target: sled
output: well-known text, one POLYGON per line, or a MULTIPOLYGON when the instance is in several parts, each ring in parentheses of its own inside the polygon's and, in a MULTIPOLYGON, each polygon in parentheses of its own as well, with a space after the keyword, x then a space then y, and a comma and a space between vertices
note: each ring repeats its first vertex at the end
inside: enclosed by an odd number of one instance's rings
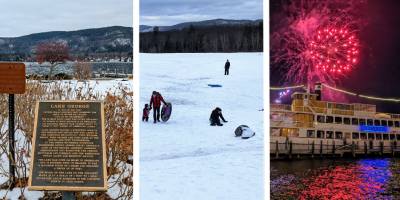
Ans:
POLYGON ((241 137, 243 139, 248 139, 254 136, 255 134, 255 132, 250 129, 247 125, 241 125, 235 129, 235 137, 241 137))
POLYGON ((161 118, 163 122, 165 122, 169 120, 172 110, 172 104, 167 102, 167 103, 165 106, 164 104, 161 110, 161 118))
POLYGON ((222 85, 216 84, 208 84, 209 87, 222 87, 222 85))

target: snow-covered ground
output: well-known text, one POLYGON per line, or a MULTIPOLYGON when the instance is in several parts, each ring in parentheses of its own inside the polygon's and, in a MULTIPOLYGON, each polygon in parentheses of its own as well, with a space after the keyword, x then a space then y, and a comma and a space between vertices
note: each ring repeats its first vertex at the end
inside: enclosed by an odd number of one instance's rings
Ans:
POLYGON ((149 122, 140 122, 140 199, 181 200, 199 199, 216 200, 241 200, 246 199, 255 200, 264 198, 263 135, 263 110, 262 71, 262 53, 208 53, 206 54, 141 54, 140 75, 140 102, 142 110, 145 103, 149 103, 150 97, 153 90, 159 91, 166 101, 173 104, 172 116, 168 122, 153 124, 151 111, 149 122), (222 127, 211 127, 208 120, 211 112, 217 106, 221 108, 224 116, 228 122, 222 127), (256 132, 256 136, 247 140, 243 140, 234 137, 234 131, 236 127, 243 124, 247 125, 256 132), (224 64, 227 58, 231 63, 230 76, 224 76, 224 64), (221 84, 221 88, 212 88, 207 84, 221 84))
MULTIPOLYGON (((92 80, 84 82, 73 80, 67 80, 61 81, 63 86, 66 88, 68 87, 76 90, 81 87, 84 88, 91 88, 94 94, 98 94, 103 97, 109 91, 117 91, 118 87, 126 88, 132 92, 133 86, 132 81, 124 81, 121 79, 115 79, 113 80, 100 80, 98 81, 92 80)), ((0 170, 0 179, 0 185, 6 183, 9 179, 8 175, 4 174, 8 172, 9 168, 9 164, 7 154, 4 153, 2 149, 0 149, 0 170)), ((0 190, 0 199, 4 197, 7 199, 17 200, 21 193, 21 188, 16 188, 12 191, 0 190)), ((41 191, 28 191, 26 187, 23 195, 29 200, 37 200, 43 197, 44 193, 41 191)), ((16 149, 19 150, 23 148, 26 141, 26 139, 22 131, 17 130, 15 135, 16 137, 16 149)), ((119 195, 120 187, 125 187, 117 185, 109 189, 107 193, 111 198, 117 198, 119 195)), ((109 187, 115 179, 116 175, 114 175, 110 180, 109 187)), ((0 143, 8 139, 5 134, 4 138, 0 138, 0 143)), ((124 174, 124 177, 129 176, 128 171, 132 170, 131 166, 130 169, 126 170, 126 174, 124 174)), ((30 163, 30 159, 24 159, 24 163, 30 163)), ((54 84, 58 81, 53 81, 48 83, 42 83, 45 84, 54 84)), ((4 124, 3 129, 7 129, 8 124, 4 124)), ((19 174, 23 174, 22 169, 19 174)))

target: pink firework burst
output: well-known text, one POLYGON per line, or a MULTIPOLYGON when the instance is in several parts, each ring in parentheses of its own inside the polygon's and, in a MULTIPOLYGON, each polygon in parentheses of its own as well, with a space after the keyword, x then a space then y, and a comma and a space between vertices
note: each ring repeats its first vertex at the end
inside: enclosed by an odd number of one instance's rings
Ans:
POLYGON ((291 84, 306 84, 311 85, 316 82, 322 82, 334 86, 345 76, 350 73, 359 61, 360 47, 360 42, 357 37, 358 32, 360 27, 366 24, 358 12, 365 3, 363 0, 350 0, 346 1, 340 0, 323 1, 317 0, 294 0, 292 1, 282 1, 281 9, 274 14, 271 19, 271 59, 273 70, 277 70, 284 73, 286 83, 291 84))
POLYGON ((359 51, 358 44, 358 40, 356 37, 356 35, 345 29, 337 28, 327 27, 319 29, 311 40, 309 46, 309 50, 310 61, 315 70, 323 72, 319 73, 329 73, 332 75, 340 75, 344 74, 348 72, 357 64, 359 51))

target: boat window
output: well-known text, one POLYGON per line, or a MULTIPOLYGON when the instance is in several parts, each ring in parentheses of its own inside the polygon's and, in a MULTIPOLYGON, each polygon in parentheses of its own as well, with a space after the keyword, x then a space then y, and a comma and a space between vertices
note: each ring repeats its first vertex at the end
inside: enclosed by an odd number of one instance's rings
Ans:
POLYGON ((352 135, 352 139, 359 139, 359 133, 357 132, 353 132, 352 135))
POLYGON ((380 126, 381 125, 380 120, 374 120, 374 125, 376 126, 380 126))
POLYGON ((341 124, 342 122, 342 117, 335 117, 335 123, 337 124, 341 124))
POLYGON ((382 134, 380 133, 376 133, 375 136, 376 140, 382 140, 382 134))
POLYGON ((390 140, 395 140, 396 138, 395 134, 390 134, 390 140))
POLYGON ((342 132, 335 132, 335 139, 342 139, 343 137, 343 136, 342 132))
POLYGON ((314 138, 315 138, 315 131, 313 130, 307 130, 307 137, 314 138))
POLYGON ((362 125, 366 125, 366 120, 364 119, 359 119, 359 124, 362 125))
POLYGON ((295 97, 297 99, 303 99, 302 96, 302 94, 296 94, 295 97))
POLYGON ((271 136, 282 136, 281 133, 281 129, 279 128, 271 128, 271 136))
POLYGON ((383 134, 383 140, 389 140, 389 134, 383 134))
POLYGON ((387 126, 387 121, 385 120, 381 120, 381 126, 387 126))
POLYGON ((374 133, 368 133, 368 139, 374 139, 374 133))
POLYGON ((400 127, 400 125, 399 121, 394 121, 395 127, 400 127))
POLYGON ((319 115, 317 115, 317 122, 321 123, 325 123, 325 116, 319 115))
POLYGON ((317 133, 317 138, 324 138, 324 131, 318 130, 317 133))
POLYGON ((326 116, 326 123, 333 123, 333 117, 331 116, 326 116))
POLYGON ((358 125, 359 124, 358 119, 359 118, 352 118, 352 125, 358 125))
POLYGON ((367 134, 365 133, 360 133, 360 138, 363 139, 367 139, 367 134))
POLYGON ((346 124, 350 124, 350 118, 345 117, 344 119, 343 117, 343 123, 346 124))
POLYGON ((388 121, 388 125, 389 127, 393 127, 394 123, 393 125, 393 121, 388 121))
POLYGON ((326 138, 333 139, 333 131, 327 131, 326 134, 326 138))
POLYGON ((371 119, 367 119, 367 124, 368 126, 372 126, 373 124, 373 120, 371 119))

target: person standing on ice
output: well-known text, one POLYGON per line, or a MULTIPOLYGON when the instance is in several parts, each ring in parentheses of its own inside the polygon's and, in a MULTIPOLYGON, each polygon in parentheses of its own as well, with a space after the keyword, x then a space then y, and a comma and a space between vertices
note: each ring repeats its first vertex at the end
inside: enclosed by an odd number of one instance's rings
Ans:
POLYGON ((160 122, 160 111, 161 103, 162 101, 165 106, 166 104, 166 103, 160 93, 156 91, 153 91, 152 94, 150 102, 150 108, 151 110, 153 105, 153 113, 154 123, 158 122, 156 121, 160 122))
POLYGON ((220 119, 221 118, 223 122, 227 122, 224 118, 222 114, 222 110, 218 107, 216 107, 212 112, 210 116, 210 125, 213 126, 223 126, 223 124, 221 124, 220 119))
POLYGON ((223 75, 229 75, 229 73, 230 63, 228 59, 225 64, 225 74, 223 75))

